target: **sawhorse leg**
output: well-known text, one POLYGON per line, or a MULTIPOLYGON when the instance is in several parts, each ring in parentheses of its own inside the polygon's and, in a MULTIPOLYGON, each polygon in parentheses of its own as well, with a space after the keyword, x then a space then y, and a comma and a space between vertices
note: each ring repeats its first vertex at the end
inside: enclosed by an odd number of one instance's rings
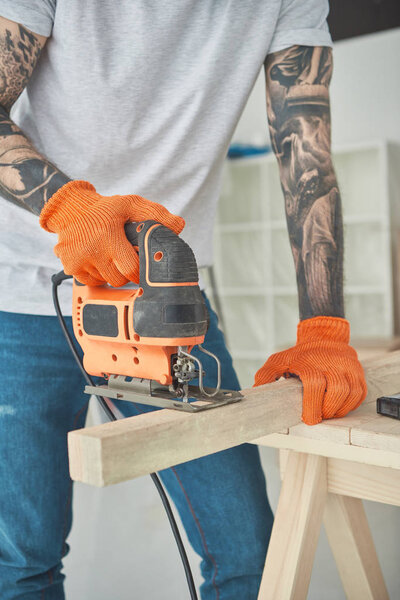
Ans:
POLYGON ((258 598, 260 600, 298 600, 306 598, 327 495, 326 458, 314 455, 306 454, 290 451, 288 458, 277 509, 258 598))
POLYGON ((287 459, 282 486, 258 598, 260 600, 306 600, 316 548, 323 519, 346 594, 349 600, 388 600, 388 595, 361 500, 335 494, 329 494, 328 458, 290 451, 287 459))
POLYGON ((374 544, 369 527, 362 500, 358 498, 354 498, 335 494, 328 494, 324 519, 324 523, 328 538, 342 582, 348 600, 389 600, 388 594, 377 556, 374 544))

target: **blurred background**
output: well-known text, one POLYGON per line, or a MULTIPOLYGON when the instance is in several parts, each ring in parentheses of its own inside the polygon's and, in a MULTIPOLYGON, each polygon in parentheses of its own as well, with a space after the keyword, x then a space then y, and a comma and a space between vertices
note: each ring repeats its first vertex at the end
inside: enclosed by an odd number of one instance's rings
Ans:
MULTIPOLYGON (((334 74, 331 89, 333 154, 342 196, 345 228, 345 294, 347 315, 352 323, 352 343, 362 349, 380 348, 395 343, 399 333, 400 219, 400 8, 398 0, 336 0, 331 3, 330 27, 334 38, 334 74)), ((232 156, 256 148, 258 153, 238 158, 227 158, 215 231, 215 263, 213 273, 203 273, 210 296, 217 307, 242 387, 251 386, 255 372, 271 352, 294 343, 298 314, 295 275, 286 228, 283 201, 275 158, 268 152, 269 142, 266 119, 264 76, 261 72, 234 136, 232 156)), ((91 600, 186 600, 188 596, 182 567, 162 506, 151 481, 147 477, 99 490, 82 484, 75 485, 73 530, 69 540, 74 552, 65 560, 67 598, 91 600)), ((366 508, 378 554, 391 598, 400 598, 400 579, 398 569, 400 558, 400 511, 395 507, 365 502, 366 508)), ((315 562, 309 595, 310 600, 343 600, 344 595, 335 564, 325 537, 322 531, 315 562)), ((275 510, 280 487, 278 462, 275 449, 261 448, 262 460, 267 478, 270 501, 275 510)), ((94 404, 88 417, 91 425, 101 418, 94 404)), ((198 558, 189 550, 192 566, 199 581, 198 558)))

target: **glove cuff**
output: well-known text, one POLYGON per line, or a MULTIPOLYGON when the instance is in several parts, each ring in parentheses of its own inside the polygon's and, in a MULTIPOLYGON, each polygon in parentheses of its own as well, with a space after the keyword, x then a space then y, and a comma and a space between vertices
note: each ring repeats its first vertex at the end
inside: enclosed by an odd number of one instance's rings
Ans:
POLYGON ((350 325, 347 319, 337 317, 323 316, 318 316, 300 321, 297 328, 297 344, 312 341, 330 341, 347 343, 348 344, 350 340, 350 325))
POLYGON ((74 180, 68 182, 56 191, 50 198, 44 206, 40 214, 39 222, 42 228, 49 232, 58 232, 78 214, 83 211, 89 206, 96 202, 99 196, 96 191, 95 187, 88 181, 74 180))

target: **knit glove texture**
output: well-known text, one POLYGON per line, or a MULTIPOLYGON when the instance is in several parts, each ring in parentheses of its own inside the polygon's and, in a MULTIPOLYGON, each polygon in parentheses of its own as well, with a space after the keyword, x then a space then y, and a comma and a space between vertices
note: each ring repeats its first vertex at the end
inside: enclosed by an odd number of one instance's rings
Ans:
POLYGON ((296 345, 287 350, 271 355, 255 376, 255 386, 272 382, 282 377, 298 376, 303 383, 303 407, 302 420, 309 425, 314 425, 325 419, 340 417, 357 408, 366 397, 367 389, 364 373, 356 352, 349 344, 350 334, 350 325, 346 319, 331 317, 319 316, 301 321, 298 325, 296 345))
POLYGON ((124 225, 128 222, 154 220, 168 227, 178 234, 182 231, 185 223, 183 218, 173 215, 163 206, 136 195, 127 195, 103 196, 97 193, 95 188, 90 182, 75 180, 64 185, 52 196, 41 211, 40 224, 46 231, 58 233, 58 242, 54 249, 56 255, 60 258, 66 274, 72 275, 81 283, 93 286, 101 285, 106 282, 115 287, 121 286, 130 281, 139 283, 139 261, 138 254, 125 236, 124 225))

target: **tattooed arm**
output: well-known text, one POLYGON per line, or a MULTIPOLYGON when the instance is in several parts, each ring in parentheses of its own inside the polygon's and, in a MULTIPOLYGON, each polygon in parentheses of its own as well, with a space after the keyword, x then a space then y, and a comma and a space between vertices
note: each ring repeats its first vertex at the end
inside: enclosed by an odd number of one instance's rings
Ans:
POLYGON ((24 89, 36 65, 42 49, 46 42, 46 38, 29 31, 21 25, 0 17, 0 195, 10 201, 34 213, 39 215, 43 206, 56 190, 70 180, 45 158, 39 154, 32 144, 23 133, 9 117, 9 111, 24 89))
POLYGON ((294 46, 268 56, 265 65, 267 92, 267 111, 272 143, 278 161, 291 246, 295 264, 299 297, 300 320, 320 315, 339 317, 344 317, 343 288, 343 232, 340 195, 332 162, 330 144, 330 124, 329 86, 332 70, 332 54, 330 48, 324 47, 294 46))
POLYGON ((349 344, 351 324, 344 318, 343 293, 343 232, 340 195, 332 163, 330 144, 330 126, 329 87, 332 69, 331 49, 323 47, 293 46, 288 49, 269 55, 265 64, 267 87, 267 109, 272 142, 278 161, 284 198, 289 235, 295 263, 299 297, 300 319, 297 329, 296 344, 288 349, 271 355, 255 375, 255 385, 270 383, 282 377, 298 376, 303 383, 303 421, 311 426, 325 419, 342 417, 359 406, 366 396, 367 390, 364 373, 356 352, 349 344))

